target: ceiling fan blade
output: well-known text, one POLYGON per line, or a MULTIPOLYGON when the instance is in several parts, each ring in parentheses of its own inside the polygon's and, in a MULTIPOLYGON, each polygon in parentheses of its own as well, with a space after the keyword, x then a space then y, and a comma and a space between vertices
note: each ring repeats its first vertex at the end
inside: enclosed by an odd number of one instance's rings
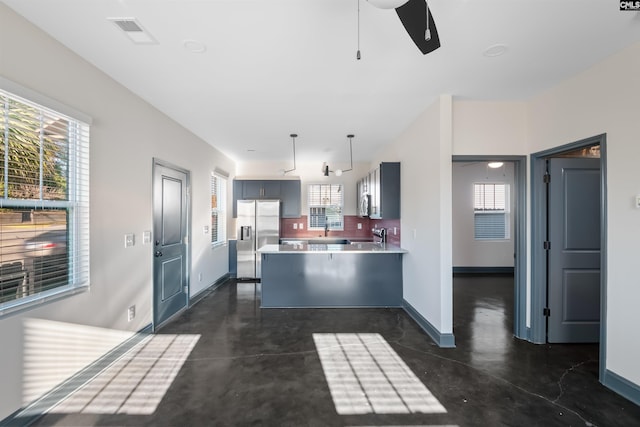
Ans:
POLYGON ((425 34, 427 27, 427 3, 423 0, 411 0, 396 9, 397 14, 409 35, 423 54, 429 53, 439 48, 440 44, 439 38, 436 26, 430 10, 428 15, 429 19, 429 29, 431 33, 431 40, 425 40, 425 34))

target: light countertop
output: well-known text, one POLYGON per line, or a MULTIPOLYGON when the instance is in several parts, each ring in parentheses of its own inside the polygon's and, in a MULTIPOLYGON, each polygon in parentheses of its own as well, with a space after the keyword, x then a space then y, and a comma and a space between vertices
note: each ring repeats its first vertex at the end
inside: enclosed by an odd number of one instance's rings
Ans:
POLYGON ((349 244, 333 244, 315 243, 311 244, 303 242, 300 243, 275 245, 277 244, 263 245, 257 252, 266 254, 287 253, 407 253, 407 251, 397 246, 370 242, 356 242, 349 244))

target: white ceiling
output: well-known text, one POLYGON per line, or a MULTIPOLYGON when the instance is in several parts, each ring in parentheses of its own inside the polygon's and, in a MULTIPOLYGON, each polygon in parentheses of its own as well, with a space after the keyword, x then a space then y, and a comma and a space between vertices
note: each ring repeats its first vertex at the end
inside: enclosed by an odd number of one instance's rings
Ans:
POLYGON ((40 28, 185 127, 237 161, 258 160, 284 160, 292 158, 290 133, 297 132, 297 157, 299 161, 349 161, 347 133, 354 133, 353 152, 355 161, 368 161, 377 148, 394 140, 440 93, 466 99, 523 100, 573 75, 640 39, 640 18, 637 12, 620 11, 616 0, 432 0, 428 3, 438 28, 442 47, 426 56, 421 54, 407 35, 394 10, 376 9, 365 0, 360 1, 360 46, 363 59, 356 61, 358 0, 0 0, 40 28), (147 46, 132 43, 108 18, 135 18, 158 42, 147 46), (507 44, 507 53, 497 57, 484 57, 483 52, 494 44, 507 44), (195 40, 206 45, 206 52, 196 54, 184 48, 185 40, 195 40))

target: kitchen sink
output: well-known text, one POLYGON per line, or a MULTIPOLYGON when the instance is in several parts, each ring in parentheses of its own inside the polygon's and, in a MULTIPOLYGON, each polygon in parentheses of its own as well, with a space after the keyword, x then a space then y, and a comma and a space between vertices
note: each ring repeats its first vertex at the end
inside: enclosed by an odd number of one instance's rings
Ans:
POLYGON ((350 244, 350 240, 341 238, 323 237, 319 237, 321 238, 315 238, 309 239, 306 241, 310 244, 341 244, 345 245, 350 244))

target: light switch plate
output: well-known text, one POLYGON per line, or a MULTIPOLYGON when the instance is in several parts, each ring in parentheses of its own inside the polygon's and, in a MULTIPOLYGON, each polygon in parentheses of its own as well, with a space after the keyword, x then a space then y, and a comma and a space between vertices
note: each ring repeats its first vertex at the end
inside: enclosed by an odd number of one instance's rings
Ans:
POLYGON ((151 231, 143 231, 143 244, 150 244, 151 242, 151 231))
POLYGON ((299 229, 302 230, 304 229, 303 223, 299 223, 299 229))
POLYGON ((360 223, 357 224, 357 228, 358 230, 362 229, 362 224, 360 223))
POLYGON ((298 224, 296 223, 293 224, 293 229, 296 230, 298 229, 298 224))
POLYGON ((125 243, 124 241, 125 248, 131 247, 134 246, 135 242, 135 237, 133 233, 128 233, 130 234, 125 234, 125 243))
POLYGON ((210 226, 207 225, 203 226, 203 234, 205 234, 205 235, 209 233, 209 227, 210 226))

